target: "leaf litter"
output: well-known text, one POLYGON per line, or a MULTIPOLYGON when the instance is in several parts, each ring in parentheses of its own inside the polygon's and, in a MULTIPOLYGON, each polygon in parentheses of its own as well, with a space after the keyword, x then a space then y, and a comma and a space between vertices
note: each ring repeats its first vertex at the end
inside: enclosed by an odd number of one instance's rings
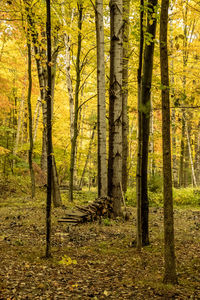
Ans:
POLYGON ((52 258, 48 260, 42 258, 45 250, 45 209, 40 207, 6 208, 2 207, 0 213, 0 299, 114 299, 200 299, 200 250, 199 246, 200 236, 199 229, 200 211, 196 209, 175 209, 175 226, 177 269, 179 280, 179 285, 174 286, 162 284, 164 268, 163 259, 163 214, 162 209, 150 209, 150 236, 151 244, 138 253, 136 248, 130 246, 135 238, 136 232, 135 222, 136 218, 136 210, 132 208, 132 218, 126 222, 120 219, 115 221, 96 222, 75 226, 67 226, 63 224, 58 224, 57 219, 65 213, 62 208, 53 209, 52 222, 52 258))

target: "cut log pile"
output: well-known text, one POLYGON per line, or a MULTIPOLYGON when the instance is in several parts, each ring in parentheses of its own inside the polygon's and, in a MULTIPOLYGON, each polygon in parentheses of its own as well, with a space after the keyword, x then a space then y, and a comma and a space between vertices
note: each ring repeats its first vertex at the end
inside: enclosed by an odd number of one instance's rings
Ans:
POLYGON ((80 206, 76 205, 76 209, 66 211, 66 216, 58 220, 58 222, 62 222, 72 224, 70 225, 75 225, 81 223, 94 221, 103 216, 106 217, 111 217, 113 212, 113 203, 112 198, 108 197, 100 197, 90 204, 86 206, 80 206))

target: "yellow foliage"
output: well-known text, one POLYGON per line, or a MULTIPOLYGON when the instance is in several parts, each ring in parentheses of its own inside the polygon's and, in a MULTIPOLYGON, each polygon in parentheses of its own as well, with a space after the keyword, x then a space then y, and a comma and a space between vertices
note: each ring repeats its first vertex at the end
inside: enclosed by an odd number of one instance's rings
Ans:
POLYGON ((71 258, 66 255, 65 254, 59 262, 59 264, 62 264, 67 266, 73 264, 77 264, 77 261, 76 260, 72 260, 71 258))

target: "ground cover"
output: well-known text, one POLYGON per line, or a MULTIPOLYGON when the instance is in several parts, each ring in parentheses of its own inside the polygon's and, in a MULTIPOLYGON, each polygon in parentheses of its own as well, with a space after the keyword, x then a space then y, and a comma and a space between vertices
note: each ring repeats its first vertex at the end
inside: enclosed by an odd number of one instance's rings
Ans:
MULTIPOLYGON (((0 299, 141 299, 200 299, 200 211, 197 207, 175 208, 175 227, 177 266, 179 285, 173 286, 162 284, 163 270, 163 208, 155 207, 150 208, 150 235, 151 245, 143 249, 139 254, 132 244, 135 238, 136 230, 136 210, 132 207, 128 208, 132 211, 131 219, 125 222, 121 219, 113 220, 103 219, 99 222, 90 223, 72 227, 57 222, 58 218, 65 215, 65 208, 59 208, 53 209, 52 218, 52 258, 48 260, 43 258, 45 246, 45 196, 44 192, 39 191, 35 200, 23 195, 12 197, 12 192, 5 201, 2 193, 0 201, 1 205, 0 212, 0 299)), ((76 198, 78 202, 83 195, 84 202, 87 202, 87 192, 82 193, 78 192, 76 198)), ((64 205, 69 206, 64 196, 64 205)), ((91 191, 88 198, 92 198, 91 191)))

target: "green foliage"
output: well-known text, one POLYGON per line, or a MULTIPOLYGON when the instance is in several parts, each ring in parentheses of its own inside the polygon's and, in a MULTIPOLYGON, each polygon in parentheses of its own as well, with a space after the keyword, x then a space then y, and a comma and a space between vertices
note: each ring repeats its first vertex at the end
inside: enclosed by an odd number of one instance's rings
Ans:
MULTIPOLYGON (((187 187, 189 188, 173 189, 173 197, 174 205, 177 206, 199 206, 200 204, 200 189, 194 189, 191 187, 187 187)), ((149 190, 148 194, 149 198, 149 202, 150 206, 157 207, 162 207, 163 205, 162 181, 162 178, 158 176, 154 176, 149 182, 149 190)), ((136 206, 136 189, 134 188, 130 188, 127 190, 126 197, 126 202, 128 206, 136 206)))
POLYGON ((174 189, 173 194, 174 200, 174 204, 178 206, 184 205, 199 206, 200 204, 200 189, 194 189, 191 187, 187 187, 189 188, 174 189))
POLYGON ((135 187, 133 188, 128 188, 126 194, 126 204, 129 206, 134 206, 135 208, 136 204, 136 191, 135 187))
POLYGON ((103 225, 106 226, 111 226, 111 220, 107 218, 106 218, 104 219, 103 220, 103 225))
POLYGON ((162 177, 161 175, 157 173, 157 174, 154 175, 150 177, 148 184, 149 191, 152 192, 157 193, 162 191, 162 177))

